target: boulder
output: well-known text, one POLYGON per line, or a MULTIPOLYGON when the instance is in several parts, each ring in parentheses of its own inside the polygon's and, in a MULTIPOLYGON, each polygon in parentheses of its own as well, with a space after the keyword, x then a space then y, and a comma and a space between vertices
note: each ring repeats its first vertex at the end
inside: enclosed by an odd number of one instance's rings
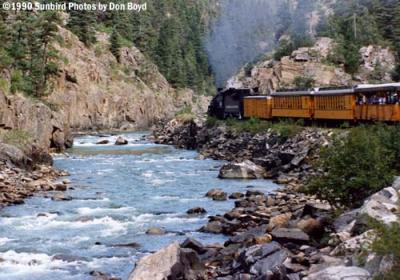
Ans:
POLYGON ((323 234, 324 230, 323 224, 317 219, 313 218, 307 218, 309 219, 304 219, 300 220, 297 224, 297 227, 306 233, 312 236, 320 236, 323 234))
POLYGON ((274 275, 275 274, 279 274, 282 269, 283 264, 287 258, 288 254, 286 250, 279 250, 275 252, 256 262, 250 269, 250 273, 257 275, 265 275, 270 274, 274 275))
POLYGON ((147 229, 146 234, 151 235, 164 235, 166 233, 164 229, 160 228, 154 228, 156 227, 147 229))
POLYGON ((3 161, 12 163, 18 166, 25 166, 31 163, 31 159, 26 156, 23 151, 22 151, 14 146, 2 143, 0 143, 0 161, 3 161))
POLYGON ((271 233, 273 240, 275 240, 281 243, 285 243, 290 242, 298 244, 303 244, 309 241, 310 239, 308 235, 301 230, 296 228, 277 228, 279 229, 274 229, 271 233))
POLYGON ((67 201, 72 200, 72 197, 64 194, 62 193, 58 193, 54 195, 51 199, 55 201, 67 201))
POLYGON ((154 280, 177 279, 195 279, 200 278, 204 273, 204 268, 200 261, 196 252, 190 249, 185 249, 180 247, 177 241, 153 254, 143 257, 137 264, 135 268, 127 280, 147 280, 149 279, 154 280))
POLYGON ((334 228, 337 233, 342 232, 352 232, 354 226, 357 218, 359 214, 358 208, 354 210, 348 211, 342 214, 334 220, 333 225, 334 228))
POLYGON ((204 208, 200 207, 194 207, 196 208, 192 208, 188 210, 187 211, 186 213, 190 215, 199 215, 207 213, 207 212, 204 208))
POLYGON ((95 144, 100 145, 105 145, 110 143, 110 141, 105 139, 100 141, 99 141, 95 144))
POLYGON ((196 240, 191 238, 188 238, 181 244, 181 248, 186 248, 191 249, 195 251, 199 254, 202 254, 206 252, 207 250, 200 242, 196 240))
POLYGON ((396 189, 392 187, 388 187, 374 194, 368 199, 364 203, 360 210, 360 214, 365 214, 375 219, 388 225, 394 222, 399 222, 400 220, 396 212, 400 211, 398 204, 399 198, 396 189))
POLYGON ((303 216, 308 215, 309 215, 315 218, 320 217, 324 217, 332 211, 332 208, 328 202, 324 203, 312 201, 313 202, 308 202, 305 206, 303 210, 303 216))
POLYGON ((236 192, 232 193, 230 196, 229 194, 229 199, 239 199, 244 197, 244 194, 239 192, 236 192))
POLYGON ((207 224, 200 229, 200 231, 205 232, 213 233, 217 234, 222 233, 223 229, 222 223, 218 221, 214 221, 207 224))
POLYGON ((282 248, 280 244, 274 241, 270 243, 261 245, 255 245, 250 247, 246 249, 241 252, 238 259, 239 263, 236 265, 241 266, 247 268, 251 267, 253 264, 262 259, 267 257, 272 254, 281 250, 282 250, 282 248))
POLYGON ((116 141, 115 144, 116 145, 126 145, 128 144, 128 140, 124 139, 123 137, 119 136, 116 141))
POLYGON ((276 228, 280 228, 285 227, 288 225, 290 218, 291 220, 292 214, 290 213, 287 213, 283 214, 277 215, 271 218, 268 225, 268 228, 270 231, 276 228))
POLYGON ((216 201, 223 201, 227 200, 227 193, 225 192, 221 189, 212 189, 206 193, 206 197, 209 197, 216 201))
POLYGON ((265 169, 248 160, 245 161, 241 163, 229 163, 222 166, 219 172, 218 178, 228 179, 253 179, 262 178, 267 175, 266 174, 265 169))
POLYGON ((248 197, 260 195, 264 195, 264 192, 257 190, 247 190, 246 193, 246 197, 248 197))
POLYGON ((333 267, 328 267, 324 269, 314 273, 309 274, 308 277, 304 278, 306 280, 341 280, 345 279, 352 280, 370 280, 371 278, 370 273, 366 270, 358 267, 350 266, 331 266, 333 267))
POLYGON ((333 256, 339 256, 349 254, 353 254, 360 251, 362 249, 367 249, 372 243, 375 237, 375 234, 373 230, 369 230, 360 235, 351 238, 346 240, 338 245, 330 254, 333 256))

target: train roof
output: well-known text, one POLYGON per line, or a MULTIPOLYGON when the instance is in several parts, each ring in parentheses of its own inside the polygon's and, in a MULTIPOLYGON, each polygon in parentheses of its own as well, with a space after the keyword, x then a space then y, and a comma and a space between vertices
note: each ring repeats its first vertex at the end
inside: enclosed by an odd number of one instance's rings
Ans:
POLYGON ((389 83, 385 84, 361 84, 356 86, 355 88, 355 92, 362 93, 372 92, 389 91, 400 91, 400 83, 389 83))
POLYGON ((311 95, 312 91, 311 89, 304 89, 298 88, 300 89, 282 89, 271 93, 271 96, 304 96, 311 95))
POLYGON ((316 88, 313 93, 313 95, 319 96, 326 95, 337 95, 335 96, 342 95, 347 95, 352 94, 355 92, 353 87, 332 87, 330 88, 316 88))
POLYGON ((353 87, 349 86, 335 87, 325 87, 310 89, 303 89, 299 88, 295 89, 284 89, 278 90, 272 93, 271 96, 304 96, 313 95, 317 96, 330 95, 346 95, 358 93, 372 93, 386 91, 400 91, 400 83, 388 83, 386 84, 363 84, 357 85, 353 87))
POLYGON ((272 97, 264 95, 260 96, 262 95, 258 95, 256 96, 247 96, 243 98, 246 99, 269 99, 272 97))

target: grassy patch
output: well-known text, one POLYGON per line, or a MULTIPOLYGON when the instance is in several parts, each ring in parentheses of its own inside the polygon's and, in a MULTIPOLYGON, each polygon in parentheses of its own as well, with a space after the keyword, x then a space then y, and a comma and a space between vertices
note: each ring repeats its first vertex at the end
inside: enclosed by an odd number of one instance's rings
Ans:
POLYGON ((193 121, 195 117, 193 113, 192 112, 192 107, 190 106, 186 106, 176 113, 175 118, 179 121, 185 123, 187 123, 193 121))
POLYGON ((208 127, 212 127, 220 125, 226 125, 230 129, 238 133, 246 132, 254 134, 266 132, 270 129, 275 132, 278 133, 281 137, 286 139, 294 136, 302 131, 304 123, 302 120, 295 121, 291 120, 279 120, 278 122, 264 121, 256 118, 252 118, 247 120, 239 120, 235 119, 219 120, 212 117, 208 117, 206 123, 208 127))
POLYGON ((0 140, 5 143, 11 145, 15 146, 22 149, 27 146, 32 142, 32 137, 28 132, 20 130, 7 130, 3 131, 0 131, 0 140))

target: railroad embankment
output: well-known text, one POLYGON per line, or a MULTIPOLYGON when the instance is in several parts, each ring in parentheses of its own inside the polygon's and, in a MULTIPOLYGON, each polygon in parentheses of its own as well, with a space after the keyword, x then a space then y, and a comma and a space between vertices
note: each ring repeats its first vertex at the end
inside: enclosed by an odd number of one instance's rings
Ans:
MULTIPOLYGON (((215 188, 206 194, 211 199, 235 199, 235 207, 229 212, 209 217, 209 222, 199 231, 226 235, 230 238, 223 244, 205 245, 191 238, 180 244, 173 244, 139 261, 130 279, 143 279, 152 274, 154 279, 181 277, 185 279, 310 279, 370 279, 396 268, 396 248, 382 239, 389 234, 396 234, 399 220, 398 211, 400 180, 395 178, 393 185, 382 179, 381 183, 386 185, 373 192, 367 190, 349 191, 354 184, 343 181, 343 192, 350 197, 363 192, 356 204, 339 196, 337 202, 332 202, 330 195, 325 196, 330 202, 312 193, 304 193, 305 187, 320 178, 329 184, 332 171, 328 171, 316 163, 340 139, 345 139, 346 152, 356 154, 357 145, 352 149, 352 141, 364 135, 357 128, 355 132, 334 129, 304 128, 293 123, 265 124, 259 132, 251 125, 233 123, 221 124, 190 121, 183 122, 173 121, 154 132, 154 141, 183 148, 196 149, 205 157, 231 161, 220 169, 220 178, 271 178, 282 185, 282 190, 266 194, 251 187, 251 180, 248 192, 227 194, 215 188), (158 266, 168 256, 170 262, 158 266)), ((370 143, 367 149, 376 152, 376 143, 370 143)), ((359 180, 358 172, 354 172, 354 180, 359 180)), ((332 161, 339 161, 331 156, 332 161)), ((371 168, 370 173, 376 171, 371 168)))

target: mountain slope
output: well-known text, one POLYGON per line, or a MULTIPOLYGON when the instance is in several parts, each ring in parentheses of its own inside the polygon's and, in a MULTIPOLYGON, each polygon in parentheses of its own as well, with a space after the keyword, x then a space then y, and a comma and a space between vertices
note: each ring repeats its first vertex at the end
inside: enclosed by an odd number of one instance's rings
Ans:
MULTIPOLYGON (((121 49, 121 64, 117 63, 116 58, 110 53, 107 35, 103 33, 97 33, 98 43, 90 48, 86 47, 76 36, 66 29, 59 27, 59 34, 63 40, 55 46, 58 50, 61 61, 58 74, 52 81, 53 86, 49 95, 40 99, 26 97, 21 93, 12 94, 6 91, 0 93, 0 135, 5 135, 10 132, 21 131, 28 133, 34 144, 44 149, 52 148, 63 149, 68 143, 70 131, 106 129, 132 129, 147 128, 159 120, 173 117, 175 113, 184 107, 193 107, 193 111, 202 110, 193 104, 193 92, 189 90, 175 90, 158 71, 156 66, 148 60, 134 47, 121 49)), ((3 74, 3 78, 9 81, 9 76, 3 74)))

